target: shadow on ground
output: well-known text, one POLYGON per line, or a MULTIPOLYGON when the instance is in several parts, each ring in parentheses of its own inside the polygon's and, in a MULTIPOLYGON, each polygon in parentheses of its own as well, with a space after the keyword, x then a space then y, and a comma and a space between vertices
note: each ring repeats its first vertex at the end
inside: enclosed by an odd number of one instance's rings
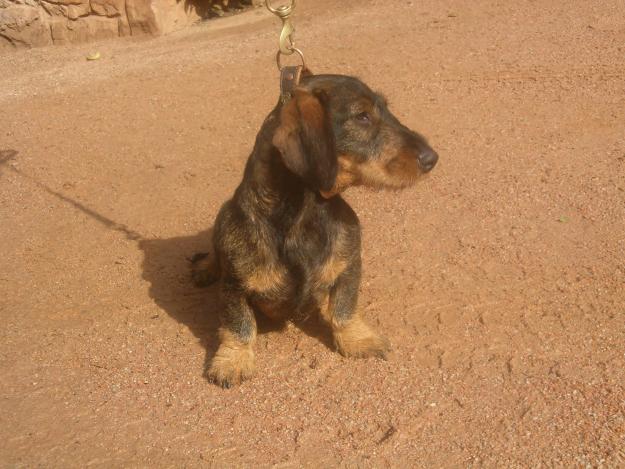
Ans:
POLYGON ((144 255, 142 267, 142 276, 150 285, 148 294, 161 309, 178 322, 186 325, 206 349, 204 372, 218 347, 217 331, 219 326, 219 301, 218 288, 216 284, 206 288, 197 288, 191 283, 190 268, 191 264, 189 259, 197 252, 206 252, 211 240, 211 229, 193 235, 166 239, 139 239, 138 244, 144 255))
MULTIPOLYGON (((195 235, 162 239, 147 239, 137 232, 123 224, 118 223, 90 208, 82 203, 52 189, 45 184, 10 164, 18 154, 14 149, 0 150, 0 170, 6 168, 33 183, 41 190, 84 213, 108 229, 119 232, 132 242, 136 242, 145 255, 142 265, 142 278, 150 283, 149 294, 158 306, 176 321, 187 326, 207 350, 204 365, 204 374, 218 346, 219 309, 220 305, 217 283, 205 288, 196 288, 191 281, 191 259, 197 252, 211 252, 212 228, 200 232, 195 235)), ((334 349, 329 329, 314 314, 307 318, 296 322, 296 326, 309 336, 317 338, 329 348, 334 349)), ((259 335, 281 330, 286 326, 284 322, 270 320, 261 314, 256 315, 259 335)))
MULTIPOLYGON (((207 350, 204 366, 204 376, 218 345, 219 310, 221 304, 219 298, 218 283, 205 288, 194 287, 191 278, 191 258, 197 253, 209 252, 212 258, 211 246, 212 228, 192 236, 178 237, 166 239, 139 239, 139 247, 144 253, 143 278, 150 283, 149 294, 158 306, 178 322, 186 325, 207 350)), ((306 334, 319 340, 330 348, 334 349, 329 328, 318 319, 318 315, 312 315, 305 319, 295 322, 296 326, 306 334)), ((257 312, 256 317, 258 335, 284 330, 286 322, 273 320, 257 312)))
MULTIPOLYGON (((191 280, 191 259, 195 253, 211 251, 212 228, 195 235, 165 239, 139 239, 139 247, 144 253, 143 278, 150 283, 149 295, 161 309, 178 322, 186 325, 195 336, 199 339, 206 350, 206 356, 204 364, 204 377, 218 346, 219 310, 221 306, 217 283, 205 288, 195 287, 191 280)), ((314 316, 295 323, 298 328, 308 335, 316 338, 329 347, 333 348, 328 328, 314 316)), ((259 335, 282 330, 285 326, 285 322, 272 320, 257 312, 256 318, 259 335)))

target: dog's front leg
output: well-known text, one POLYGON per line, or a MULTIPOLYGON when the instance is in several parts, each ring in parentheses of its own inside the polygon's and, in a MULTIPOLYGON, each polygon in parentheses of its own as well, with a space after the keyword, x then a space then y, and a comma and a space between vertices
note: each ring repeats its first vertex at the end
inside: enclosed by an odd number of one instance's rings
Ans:
POLYGON ((253 345, 255 341, 257 328, 253 311, 249 305, 243 291, 235 283, 223 280, 220 287, 223 305, 223 309, 220 315, 221 325, 219 332, 220 344, 208 371, 208 376, 210 380, 223 387, 228 388, 252 376, 254 372, 254 358, 253 345))
POLYGON ((357 300, 360 281, 361 264, 359 258, 353 260, 337 279, 329 294, 326 309, 322 311, 322 315, 331 325, 335 344, 339 352, 344 356, 361 358, 373 356, 381 358, 385 358, 390 346, 387 340, 379 335, 364 322, 357 310, 357 300))

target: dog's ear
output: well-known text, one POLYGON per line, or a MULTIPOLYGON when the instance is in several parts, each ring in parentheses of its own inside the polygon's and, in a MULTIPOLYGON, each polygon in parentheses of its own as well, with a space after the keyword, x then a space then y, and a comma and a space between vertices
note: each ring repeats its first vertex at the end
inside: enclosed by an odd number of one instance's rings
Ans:
POLYGON ((284 163, 288 169, 302 178, 316 190, 329 191, 333 186, 336 178, 338 167, 334 136, 331 123, 325 105, 327 97, 323 91, 309 92, 298 88, 288 103, 282 107, 280 118, 280 124, 273 137, 273 143, 280 152, 284 163))

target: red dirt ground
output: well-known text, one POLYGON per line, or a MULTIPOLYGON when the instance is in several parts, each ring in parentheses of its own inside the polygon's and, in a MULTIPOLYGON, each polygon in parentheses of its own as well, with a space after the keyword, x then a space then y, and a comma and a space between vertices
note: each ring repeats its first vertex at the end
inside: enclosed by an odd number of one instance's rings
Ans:
POLYGON ((185 257, 204 247, 217 210, 237 186, 258 128, 277 99, 277 74, 273 60, 279 26, 263 8, 157 39, 31 50, 0 57, 0 314, 0 460, 5 467, 294 467, 625 466, 625 4, 608 1, 331 1, 301 2, 297 13, 298 41, 314 71, 357 75, 388 96, 393 110, 404 122, 427 136, 442 158, 428 179, 401 194, 352 190, 346 194, 362 221, 364 274, 360 304, 365 317, 394 344, 390 360, 346 360, 326 346, 322 329, 315 323, 278 332, 266 326, 257 343, 257 377, 232 390, 221 390, 203 378, 205 361, 215 348, 216 292, 191 287, 185 257), (84 60, 90 49, 102 52, 98 62, 84 60))

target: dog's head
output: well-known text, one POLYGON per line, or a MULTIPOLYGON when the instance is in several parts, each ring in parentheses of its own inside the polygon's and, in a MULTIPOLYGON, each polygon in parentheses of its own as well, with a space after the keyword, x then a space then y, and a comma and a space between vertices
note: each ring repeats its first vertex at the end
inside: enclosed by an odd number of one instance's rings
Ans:
POLYGON ((358 79, 344 76, 328 75, 317 75, 306 78, 294 93, 292 99, 281 109, 280 124, 273 137, 273 143, 281 153, 285 165, 325 197, 331 197, 351 186, 362 185, 375 188, 399 189, 413 184, 421 175, 430 171, 436 164, 438 156, 422 136, 404 126, 388 109, 385 99, 372 91, 358 79))

